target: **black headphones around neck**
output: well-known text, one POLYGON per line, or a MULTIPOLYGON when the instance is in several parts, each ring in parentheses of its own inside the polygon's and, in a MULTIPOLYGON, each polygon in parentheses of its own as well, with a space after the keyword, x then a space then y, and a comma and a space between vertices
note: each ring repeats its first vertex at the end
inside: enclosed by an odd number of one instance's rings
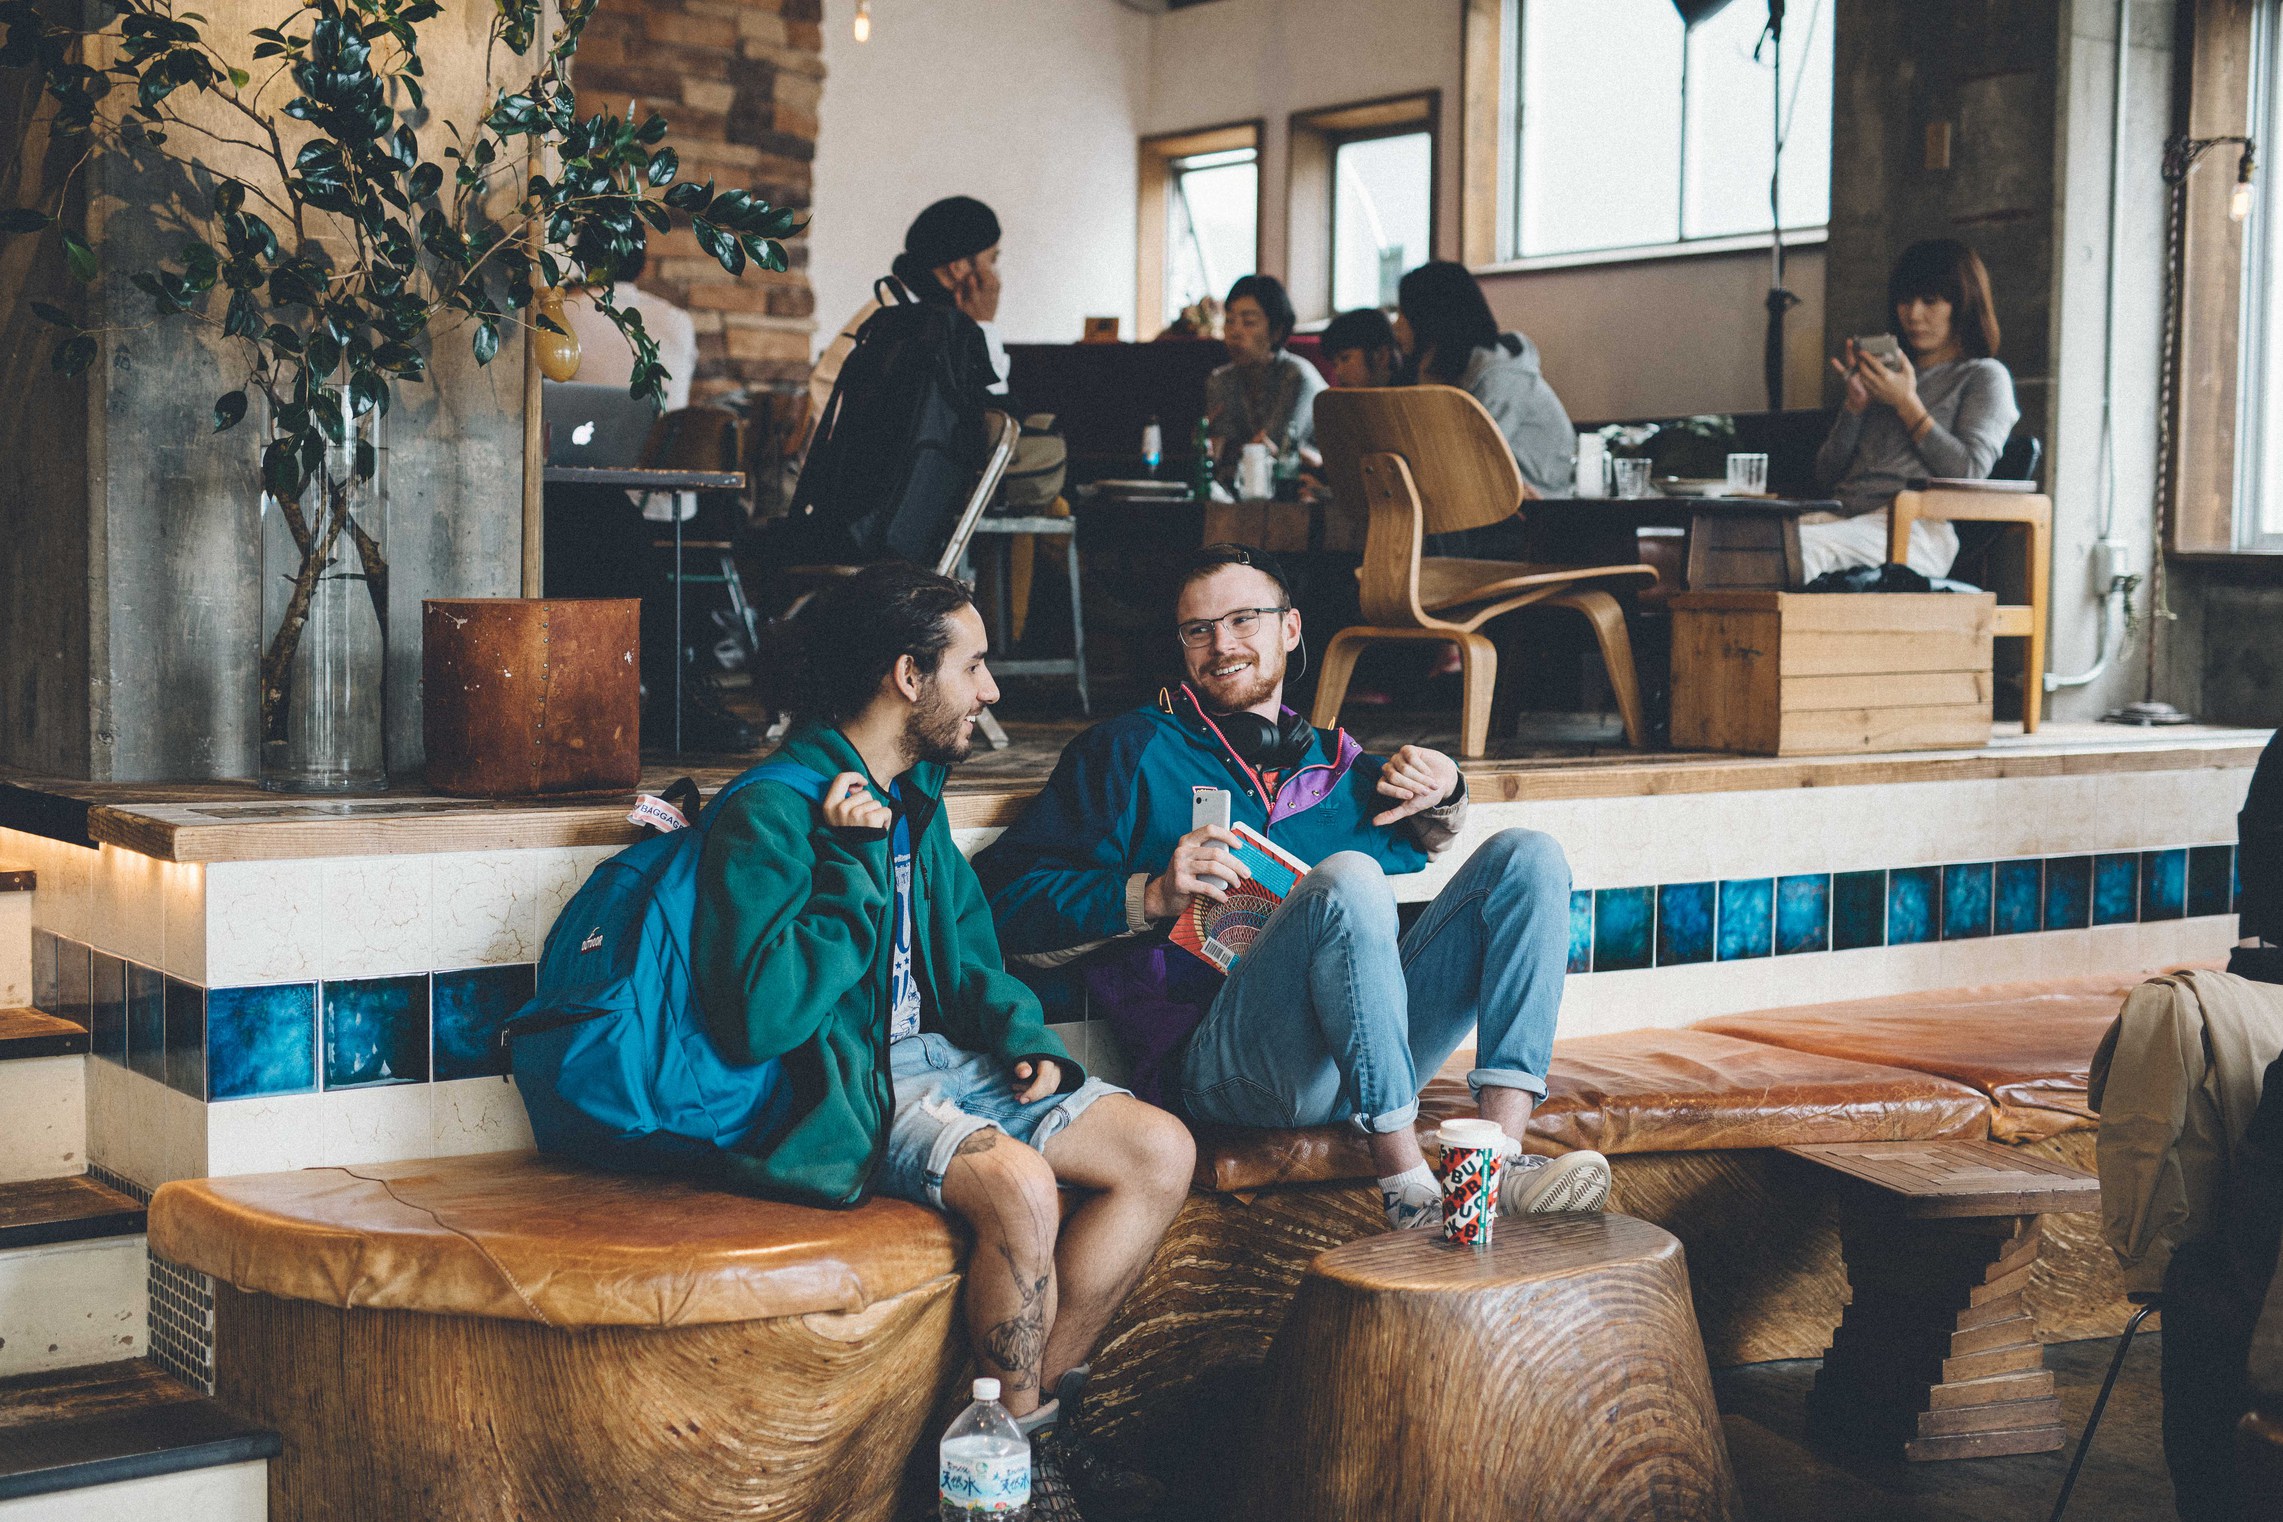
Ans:
POLYGON ((1193 691, 1183 684, 1183 694, 1189 698, 1188 704, 1173 703, 1170 694, 1160 695, 1164 706, 1194 728, 1207 733, 1217 729, 1229 748, 1246 764, 1259 769, 1281 771, 1304 762, 1317 733, 1305 714, 1287 712, 1276 722, 1248 710, 1206 716, 1193 691))

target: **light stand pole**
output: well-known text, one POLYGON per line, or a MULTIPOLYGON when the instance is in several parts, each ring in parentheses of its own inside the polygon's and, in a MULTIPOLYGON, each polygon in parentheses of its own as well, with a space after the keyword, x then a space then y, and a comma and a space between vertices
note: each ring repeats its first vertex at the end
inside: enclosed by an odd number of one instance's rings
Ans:
POLYGON ((1765 297, 1767 320, 1764 340, 1763 369, 1769 412, 1781 411, 1784 404, 1786 315, 1801 299, 1785 287, 1785 247, 1782 234, 1781 163, 1785 137, 1784 104, 1781 82, 1781 44, 1786 0, 1768 0, 1769 19, 1762 41, 1773 52, 1771 129, 1772 155, 1770 186, 1771 220, 1771 286, 1765 297))
POLYGON ((2155 697, 2162 626, 2176 618, 2167 604, 2166 558, 2176 492, 2176 407, 2180 329, 2183 323, 2185 235, 2187 219, 2187 180, 2197 160, 2214 146, 2233 145, 2241 149, 2235 188, 2230 199, 2230 218, 2240 222, 2249 214, 2255 162, 2255 140, 2241 134, 2192 139, 2183 135, 2167 141, 2161 173, 2169 191, 2163 339, 2159 375, 2157 462, 2144 657, 2144 697, 2104 715, 2102 721, 2143 727, 2192 723, 2189 714, 2155 697))

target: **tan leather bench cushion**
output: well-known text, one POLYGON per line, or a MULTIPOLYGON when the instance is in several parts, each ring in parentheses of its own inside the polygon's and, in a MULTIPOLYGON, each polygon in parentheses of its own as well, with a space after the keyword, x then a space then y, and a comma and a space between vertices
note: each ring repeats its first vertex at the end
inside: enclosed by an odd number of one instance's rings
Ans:
POLYGON ((335 1306, 486 1316, 563 1326, 628 1325, 669 1327, 862 1309, 955 1270, 959 1256, 949 1225, 937 1211, 882 1198, 850 1211, 815 1209, 727 1194, 672 1180, 598 1173, 524 1153, 498 1154, 168 1183, 155 1193, 149 1212, 150 1250, 242 1289, 335 1306))
POLYGON ((1915 1069, 1954 1080, 1987 1095, 1993 1103, 1990 1136, 2000 1141, 2027 1141, 2098 1125, 2087 1101, 2092 1055, 2139 976, 2103 974, 2069 979, 1984 986, 1725 1016, 1699 1022, 1694 1028, 1803 1051, 1915 1069))
MULTIPOLYGON (((1612 1154, 1754 1148, 1809 1141, 1921 1140, 1987 1135, 1989 1102, 1969 1087, 1923 1073, 1740 1040, 1700 1030, 1646 1029, 1555 1043, 1547 1099, 1535 1110, 1530 1127, 1530 1150, 1550 1153, 1589 1148, 1612 1154)), ((1282 1185, 1371 1178, 1375 1174, 1362 1139, 1347 1125, 1284 1131, 1199 1128, 1199 1187, 1235 1193, 1282 1185)), ((1456 1061, 1422 1094, 1421 1140, 1431 1147, 1433 1129, 1448 1115, 1475 1113, 1456 1061)))

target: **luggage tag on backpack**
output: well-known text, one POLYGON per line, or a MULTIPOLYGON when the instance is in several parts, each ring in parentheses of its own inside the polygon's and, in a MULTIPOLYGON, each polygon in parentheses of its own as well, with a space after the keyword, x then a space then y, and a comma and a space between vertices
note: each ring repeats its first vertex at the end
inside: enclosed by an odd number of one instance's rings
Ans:
POLYGON ((634 807, 627 817, 628 822, 664 833, 668 833, 687 828, 690 822, 682 811, 663 799, 652 795, 642 794, 637 796, 634 807))

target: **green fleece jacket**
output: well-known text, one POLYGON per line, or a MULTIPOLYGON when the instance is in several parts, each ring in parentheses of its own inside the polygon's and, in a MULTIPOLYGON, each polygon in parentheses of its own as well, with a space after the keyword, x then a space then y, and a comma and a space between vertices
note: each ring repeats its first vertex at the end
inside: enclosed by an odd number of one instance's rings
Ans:
MULTIPOLYGON (((796 1117, 765 1155, 736 1160, 734 1177, 757 1192, 847 1207, 868 1198, 893 1114, 888 1048, 893 899, 892 850, 885 831, 839 832, 823 825, 819 808, 783 783, 763 780, 736 793, 710 829, 700 862, 692 951, 695 988, 711 1035, 725 1059, 742 1063, 782 1057, 794 1087, 796 1117)), ((964 1050, 994 1055, 1008 1063, 1045 1057, 1061 1065, 1064 1092, 1079 1086, 1085 1075, 1047 1025, 1034 994, 1005 970, 987 903, 972 869, 956 847, 940 802, 945 770, 923 763, 902 780, 914 845, 914 973, 921 983, 925 1024, 964 1050)), ((836 729, 811 723, 794 731, 777 754, 829 778, 844 771, 870 775, 856 751, 836 729)), ((875 796, 889 804, 885 785, 873 778, 875 796)))

